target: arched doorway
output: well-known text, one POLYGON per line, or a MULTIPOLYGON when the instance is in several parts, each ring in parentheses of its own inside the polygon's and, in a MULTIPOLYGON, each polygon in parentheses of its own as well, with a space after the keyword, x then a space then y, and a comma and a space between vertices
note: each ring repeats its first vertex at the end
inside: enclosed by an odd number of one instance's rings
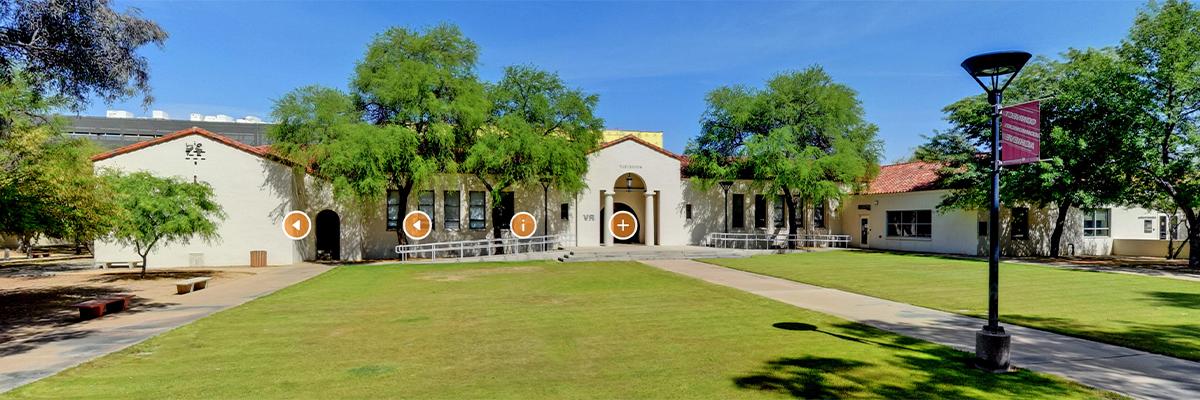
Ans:
POLYGON ((327 209, 320 212, 316 215, 315 225, 316 243, 316 260, 340 260, 340 218, 336 212, 327 209))
MULTIPOLYGON (((626 211, 630 213, 639 221, 637 230, 633 237, 623 240, 614 238, 614 244, 633 244, 644 243, 642 240, 642 220, 638 213, 634 208, 627 204, 619 202, 614 202, 614 206, 615 212, 626 211)), ((603 207, 600 212, 602 222, 607 225, 608 217, 607 209, 606 211, 603 207)), ((605 225, 600 226, 602 238, 604 234, 605 225)))
POLYGON ((617 176, 613 183, 611 190, 605 190, 601 192, 599 200, 600 218, 600 239, 599 244, 603 245, 611 239, 613 244, 644 244, 651 243, 655 240, 653 227, 650 225, 656 215, 650 205, 651 201, 647 195, 648 191, 647 183, 640 175, 630 172, 625 172, 617 176), (614 211, 626 211, 633 215, 638 222, 637 229, 633 237, 625 240, 616 239, 608 234, 608 220, 614 211), (611 205, 614 210, 607 210, 611 205))

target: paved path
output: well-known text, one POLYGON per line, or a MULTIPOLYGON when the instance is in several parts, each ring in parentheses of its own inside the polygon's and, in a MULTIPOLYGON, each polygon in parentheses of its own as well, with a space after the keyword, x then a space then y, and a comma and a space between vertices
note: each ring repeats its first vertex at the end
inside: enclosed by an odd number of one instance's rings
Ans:
POLYGON ((173 299, 176 304, 159 309, 152 309, 130 314, 118 314, 72 325, 70 329, 46 334, 0 348, 0 393, 51 375, 89 360, 124 348, 219 311, 236 306, 315 276, 328 270, 330 266, 314 264, 298 265, 266 268, 256 271, 255 275, 225 282, 173 299))
MULTIPOLYGON (((1020 367, 1061 376, 1091 386, 1145 399, 1200 399, 1200 363, 1183 360, 1013 325, 1006 325, 1005 329, 1013 336, 1012 363, 1020 367)), ((655 267, 721 285, 735 288, 807 309, 833 315, 904 335, 942 344, 973 353, 975 332, 987 321, 954 314, 722 267, 689 260, 658 260, 643 262, 655 267)))

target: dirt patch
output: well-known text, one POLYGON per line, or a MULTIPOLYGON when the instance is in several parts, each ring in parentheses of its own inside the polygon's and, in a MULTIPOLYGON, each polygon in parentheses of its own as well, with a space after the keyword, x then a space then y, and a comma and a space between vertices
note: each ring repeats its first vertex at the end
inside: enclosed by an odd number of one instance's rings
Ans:
POLYGON ((525 266, 523 267, 508 267, 475 269, 448 271, 428 272, 417 275, 418 279, 444 282, 461 281, 483 276, 520 273, 529 273, 543 271, 542 267, 525 266))
POLYGON ((258 272, 248 268, 222 268, 149 270, 145 279, 140 279, 140 268, 123 271, 48 267, 44 269, 26 265, 24 273, 7 275, 0 274, 0 355, 18 353, 23 341, 46 340, 67 334, 79 328, 78 310, 71 306, 76 303, 115 294, 125 294, 134 296, 129 310, 113 316, 119 318, 121 314, 131 314, 178 304, 174 281, 200 276, 210 276, 214 285, 254 275, 258 272))

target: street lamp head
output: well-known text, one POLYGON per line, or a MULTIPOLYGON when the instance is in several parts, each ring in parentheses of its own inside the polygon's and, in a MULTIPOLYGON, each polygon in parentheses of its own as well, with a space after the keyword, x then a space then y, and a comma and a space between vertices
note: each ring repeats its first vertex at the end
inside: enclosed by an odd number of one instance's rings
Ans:
POLYGON ((1032 56, 1030 53, 1021 51, 1003 51, 999 52, 993 52, 976 55, 968 58, 962 62, 961 66, 973 77, 987 77, 1014 74, 1020 70, 1028 61, 1032 56))
POLYGON ((719 182, 720 187, 725 191, 729 190, 733 184, 733 182, 731 181, 723 181, 719 182))
POLYGON ((1016 75, 1029 60, 1033 56, 1029 53, 1021 51, 1000 51, 980 54, 970 57, 963 61, 961 65, 989 95, 989 101, 995 101, 1000 93, 1012 82, 1016 75), (982 78, 989 78, 990 85, 985 84, 982 78), (1008 80, 1000 81, 1003 76, 1008 76, 1008 80))

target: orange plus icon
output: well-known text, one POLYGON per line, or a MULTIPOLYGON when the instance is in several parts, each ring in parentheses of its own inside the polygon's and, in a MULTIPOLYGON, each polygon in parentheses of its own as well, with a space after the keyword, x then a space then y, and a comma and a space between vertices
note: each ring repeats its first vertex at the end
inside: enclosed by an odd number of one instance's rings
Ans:
POLYGON ((638 227, 638 221, 634 215, 626 211, 620 211, 613 214, 609 221, 609 228, 614 238, 621 240, 626 240, 631 238, 637 233, 638 227))

